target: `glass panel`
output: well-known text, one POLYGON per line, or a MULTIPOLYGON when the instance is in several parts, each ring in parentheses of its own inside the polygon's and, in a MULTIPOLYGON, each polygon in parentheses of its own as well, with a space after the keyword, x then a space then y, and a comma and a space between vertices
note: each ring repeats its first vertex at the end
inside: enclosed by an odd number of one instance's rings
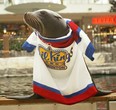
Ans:
POLYGON ((109 2, 109 0, 63 0, 65 4, 70 4, 83 3, 90 3, 103 4, 108 4, 109 2))
POLYGON ((93 0, 96 2, 94 3, 101 4, 109 4, 109 0, 93 0))

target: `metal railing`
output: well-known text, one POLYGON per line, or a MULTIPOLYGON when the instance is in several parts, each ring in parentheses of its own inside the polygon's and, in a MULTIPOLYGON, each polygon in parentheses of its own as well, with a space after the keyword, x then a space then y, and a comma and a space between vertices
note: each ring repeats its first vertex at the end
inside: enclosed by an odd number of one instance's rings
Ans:
MULTIPOLYGON (((11 57, 26 56, 30 56, 34 55, 34 52, 28 53, 24 50, 22 49, 22 45, 26 39, 24 38, 10 38, 10 39, 6 37, 6 38, 0 40, 0 57, 11 57)), ((115 36, 104 37, 99 35, 100 36, 94 36, 93 40, 92 41, 96 51, 94 52, 101 53, 107 53, 107 58, 108 56, 111 62, 113 61, 116 62, 116 54, 115 56, 116 50, 116 41, 115 36)))
POLYGON ((14 38, 16 37, 12 38, 8 38, 10 37, 6 35, 2 37, 4 38, 2 39, 0 39, 0 57, 12 57, 27 56, 32 56, 33 54, 33 52, 28 53, 24 50, 23 50, 22 46, 24 42, 26 39, 24 38, 14 38))
POLYGON ((94 46, 97 53, 106 53, 107 55, 107 59, 105 60, 112 62, 116 62, 116 54, 115 56, 116 50, 116 37, 115 39, 116 36, 115 35, 111 35, 104 37, 101 35, 96 35, 95 37, 94 35, 93 42, 94 46))

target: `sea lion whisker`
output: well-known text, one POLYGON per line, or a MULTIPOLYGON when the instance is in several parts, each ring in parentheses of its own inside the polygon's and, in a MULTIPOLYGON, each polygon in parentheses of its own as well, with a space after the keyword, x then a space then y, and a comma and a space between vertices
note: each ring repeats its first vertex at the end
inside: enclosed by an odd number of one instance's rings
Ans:
POLYGON ((34 20, 35 24, 37 27, 38 29, 39 27, 39 31, 42 35, 44 32, 44 26, 41 20, 36 18, 34 15, 34 20))
POLYGON ((27 23, 33 28, 34 24, 32 19, 28 19, 27 23))
POLYGON ((32 27, 32 24, 34 23, 32 23, 30 14, 26 13, 24 16, 24 18, 23 18, 25 23, 30 27, 32 27))
POLYGON ((40 29, 41 24, 38 25, 38 22, 34 15, 30 14, 32 13, 27 13, 26 15, 25 13, 24 19, 25 23, 29 26, 36 29, 37 30, 42 31, 40 30, 41 28, 40 29))

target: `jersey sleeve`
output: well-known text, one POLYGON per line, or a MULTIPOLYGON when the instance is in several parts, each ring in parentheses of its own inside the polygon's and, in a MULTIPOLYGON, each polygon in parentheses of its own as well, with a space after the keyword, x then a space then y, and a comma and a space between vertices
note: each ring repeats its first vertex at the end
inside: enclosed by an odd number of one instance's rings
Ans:
POLYGON ((28 51, 26 52, 32 52, 35 48, 37 45, 37 37, 35 33, 36 32, 33 32, 24 43, 22 46, 23 49, 26 50, 28 51))
POLYGON ((91 60, 93 61, 94 59, 93 55, 95 50, 95 49, 92 43, 86 33, 79 27, 78 26, 77 33, 79 37, 79 38, 77 42, 79 46, 79 47, 84 54, 91 60))
POLYGON ((66 22, 74 32, 75 33, 77 33, 73 36, 76 36, 74 38, 76 42, 79 47, 79 48, 83 54, 85 54, 90 60, 94 60, 94 59, 93 55, 95 50, 93 45, 92 44, 89 38, 82 29, 71 20, 69 19, 65 19, 66 22))

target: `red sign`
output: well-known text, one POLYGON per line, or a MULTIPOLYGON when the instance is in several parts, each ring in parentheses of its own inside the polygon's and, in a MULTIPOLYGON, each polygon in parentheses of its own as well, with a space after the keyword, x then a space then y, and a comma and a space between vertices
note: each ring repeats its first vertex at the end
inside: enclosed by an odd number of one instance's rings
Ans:
POLYGON ((100 17, 93 17, 92 20, 92 24, 111 24, 116 25, 116 16, 102 16, 100 17))

